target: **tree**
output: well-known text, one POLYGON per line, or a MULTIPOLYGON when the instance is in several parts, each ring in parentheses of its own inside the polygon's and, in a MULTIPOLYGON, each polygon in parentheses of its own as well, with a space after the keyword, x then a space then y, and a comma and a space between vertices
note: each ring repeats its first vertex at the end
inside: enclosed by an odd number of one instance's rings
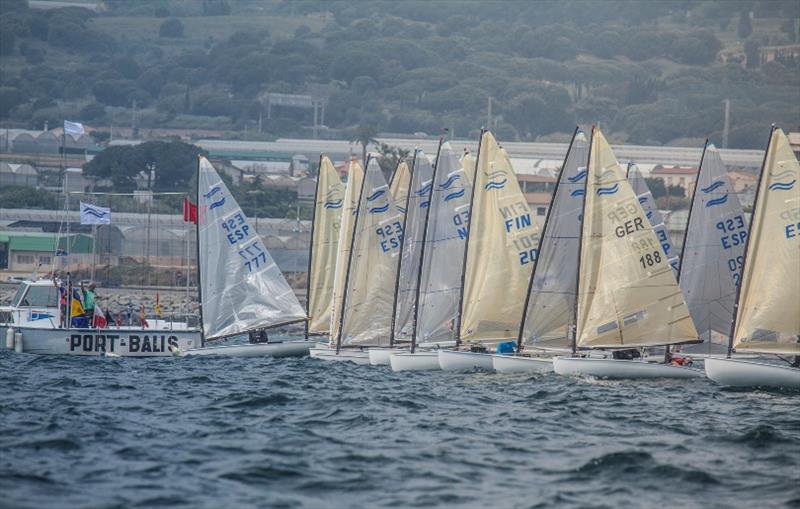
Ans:
POLYGON ((179 19, 175 18, 169 18, 163 22, 160 26, 159 31, 159 36, 167 38, 184 38, 184 25, 179 19))
POLYGON ((369 124, 365 125, 360 125, 353 133, 350 140, 352 142, 360 144, 362 147, 362 164, 366 165, 367 155, 367 149, 370 144, 378 143, 376 139, 377 133, 377 128, 369 124))
POLYGON ((750 15, 749 11, 742 11, 740 14, 739 24, 737 30, 737 36, 741 39, 745 39, 752 34, 752 27, 750 19, 750 15))

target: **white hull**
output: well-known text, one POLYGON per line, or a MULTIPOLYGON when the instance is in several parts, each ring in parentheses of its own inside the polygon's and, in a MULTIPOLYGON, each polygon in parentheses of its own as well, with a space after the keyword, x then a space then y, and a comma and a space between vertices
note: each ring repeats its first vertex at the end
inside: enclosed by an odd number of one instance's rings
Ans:
POLYGON ((571 376, 580 375, 611 379, 641 379, 664 378, 696 378, 704 376, 701 370, 686 367, 669 365, 658 363, 652 363, 640 360, 630 360, 562 357, 558 356, 553 358, 553 364, 555 372, 560 375, 571 376))
POLYGON ((449 350, 438 350, 438 358, 441 369, 445 371, 469 371, 475 369, 480 369, 489 371, 493 371, 492 355, 487 353, 469 352, 449 350))
POLYGON ((174 355, 169 348, 170 344, 183 352, 201 345, 200 332, 191 330, 166 330, 133 328, 81 329, 50 329, 21 327, 14 330, 22 334, 23 352, 46 355, 114 356, 125 357, 161 357, 174 355))
POLYGON ((744 387, 771 387, 800 388, 800 368, 745 360, 707 357, 705 361, 705 371, 708 378, 722 385, 744 387))
POLYGON ((423 371, 440 370, 438 351, 417 351, 414 353, 395 353, 390 356, 390 363, 392 370, 396 372, 403 371, 423 371))
POLYGON ((341 349, 337 355, 336 348, 311 348, 309 351, 309 355, 313 358, 328 361, 348 361, 359 364, 370 365, 368 350, 355 350, 341 349))
POLYGON ((491 356, 494 370, 500 373, 543 373, 554 371, 552 357, 528 357, 512 355, 498 355, 496 354, 491 356))
POLYGON ((301 357, 309 354, 309 349, 315 343, 308 341, 290 341, 286 342, 250 344, 250 343, 230 345, 209 346, 200 348, 191 349, 182 353, 182 355, 189 356, 222 356, 245 357, 260 357, 264 356, 275 357, 301 357))
POLYGON ((408 348, 368 348, 369 362, 372 365, 390 365, 390 358, 392 354, 399 353, 408 352, 408 348))

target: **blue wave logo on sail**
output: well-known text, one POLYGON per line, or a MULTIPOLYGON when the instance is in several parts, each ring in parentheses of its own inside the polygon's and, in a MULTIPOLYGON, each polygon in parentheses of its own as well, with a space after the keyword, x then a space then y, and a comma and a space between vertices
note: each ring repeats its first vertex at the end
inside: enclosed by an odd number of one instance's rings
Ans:
POLYGON ((373 214, 382 213, 388 211, 389 207, 388 203, 380 207, 376 207, 368 209, 369 214, 373 214))
POLYGON ((429 193, 431 191, 432 187, 432 183, 428 183, 428 184, 424 186, 414 193, 418 196, 422 196, 429 193))
POLYGON ((646 217, 649 219, 647 220, 652 220, 653 214, 653 212, 652 211, 648 211, 646 214, 646 217))
POLYGON ((438 185, 438 187, 442 190, 448 190, 456 181, 460 179, 460 175, 458 174, 454 174, 449 177, 444 183, 438 185))
POLYGON ((645 205, 646 204, 648 200, 646 196, 642 196, 638 197, 638 200, 641 205, 645 205))
POLYGON ((596 192, 597 196, 606 195, 612 195, 616 193, 619 189, 619 184, 617 183, 612 186, 608 187, 599 187, 596 192))
POLYGON ((770 185, 768 189, 771 191, 778 190, 791 190, 797 182, 797 179, 793 179, 792 181, 786 183, 776 182, 770 185))
POLYGON ((702 192, 706 194, 710 193, 722 186, 724 186, 724 182, 720 181, 717 181, 707 187, 701 189, 702 192))
POLYGON ((419 204, 420 208, 426 208, 428 207, 430 202, 428 201, 424 201, 419 204))
POLYGON ((729 194, 727 193, 722 196, 708 201, 705 206, 708 208, 708 207, 712 207, 714 206, 723 204, 727 202, 729 194))
POLYGON ((569 194, 574 197, 580 196, 584 196, 585 194, 585 190, 583 189, 576 189, 569 194))
POLYGON ((387 190, 383 189, 379 189, 372 194, 367 197, 367 201, 370 202, 375 200, 385 195, 387 190))
POLYGON ((465 195, 465 191, 466 190, 462 189, 461 190, 450 193, 449 194, 445 196, 444 200, 445 202, 462 197, 465 195))
POLYGON ((225 197, 221 197, 218 201, 214 202, 209 205, 209 210, 212 210, 216 208, 220 207, 225 204, 225 197))
POLYGON ((221 190, 220 186, 214 186, 213 188, 203 195, 206 199, 210 199, 213 196, 219 192, 221 192, 221 190))
POLYGON ((485 190, 500 189, 504 188, 508 180, 506 177, 506 172, 503 170, 498 170, 486 175, 489 182, 484 186, 485 190))
POLYGON ((595 181, 599 182, 604 180, 608 177, 616 177, 616 173, 613 169, 609 169, 602 173, 603 174, 597 175, 595 177, 595 181))
POLYGON ((406 213, 407 211, 407 209, 403 207, 399 206, 396 206, 397 210, 402 213, 406 213))
POLYGON ((571 177, 568 177, 568 181, 572 183, 576 183, 582 180, 586 177, 587 173, 587 171, 585 167, 581 167, 577 169, 581 170, 575 175, 571 177))
POLYGON ((338 199, 340 200, 330 201, 326 201, 324 204, 324 208, 327 209, 336 209, 341 208, 343 204, 343 199, 338 199))

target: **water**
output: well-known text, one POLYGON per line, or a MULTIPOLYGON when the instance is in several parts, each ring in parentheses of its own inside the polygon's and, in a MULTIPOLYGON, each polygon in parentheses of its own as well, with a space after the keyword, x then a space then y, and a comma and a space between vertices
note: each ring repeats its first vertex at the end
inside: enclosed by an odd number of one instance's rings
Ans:
POLYGON ((0 351, 0 493, 0 506, 19 508, 61 507, 78 508, 186 506, 196 508, 242 507, 598 507, 800 507, 800 393, 724 390, 705 380, 616 382, 569 379, 551 375, 533 377, 478 373, 392 373, 390 369, 305 359, 182 358, 149 360, 40 357, 0 351))

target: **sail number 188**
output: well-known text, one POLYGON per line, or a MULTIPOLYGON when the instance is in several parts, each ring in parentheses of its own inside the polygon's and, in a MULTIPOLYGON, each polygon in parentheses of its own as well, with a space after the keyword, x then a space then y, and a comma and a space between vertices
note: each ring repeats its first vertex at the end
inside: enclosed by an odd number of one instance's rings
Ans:
POLYGON ((658 251, 654 251, 654 252, 643 255, 639 260, 642 265, 645 269, 656 264, 661 263, 662 259, 661 255, 658 251))

